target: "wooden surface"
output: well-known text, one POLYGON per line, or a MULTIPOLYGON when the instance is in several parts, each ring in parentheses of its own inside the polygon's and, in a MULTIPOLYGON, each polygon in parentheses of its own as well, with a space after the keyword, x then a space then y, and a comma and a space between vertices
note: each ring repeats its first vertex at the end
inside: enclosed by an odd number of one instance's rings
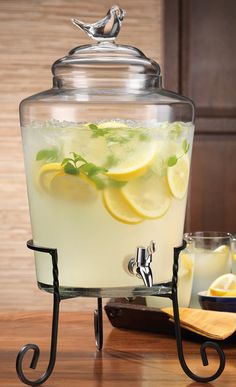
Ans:
MULTIPOLYGON (((77 17, 87 22, 93 22, 103 17, 112 4, 110 0, 97 1, 73 0, 0 0, 0 48, 1 52, 0 77, 0 201, 0 282, 4 296, 0 298, 0 309, 8 310, 15 309, 46 309, 51 307, 51 296, 43 295, 37 290, 34 269, 33 254, 26 249, 26 241, 31 238, 31 234, 27 200, 23 161, 18 115, 18 106, 20 101, 27 96, 51 87, 52 82, 50 67, 55 60, 63 56, 72 48, 79 45, 89 43, 89 39, 70 22, 70 18, 77 17)), ((119 38, 117 43, 130 44, 138 47, 151 57, 161 62, 161 0, 145 0, 145 7, 143 0, 123 0, 119 3, 127 12, 119 38)), ((95 302, 83 299, 66 303, 65 308, 77 310, 91 308, 95 302)))
MULTIPOLYGON (((106 318, 104 324, 104 349, 100 353, 96 351, 93 333, 93 322, 92 315, 85 313, 65 312, 61 315, 59 331, 59 341, 57 361, 54 373, 45 386, 64 387, 80 386, 85 387, 117 387, 121 385, 128 387, 146 387, 169 386, 178 387, 203 386, 203 384, 195 383, 185 375, 179 365, 177 358, 175 341, 173 337, 117 329, 111 327, 106 318)), ((29 371, 28 376, 37 377, 46 369, 49 344, 50 314, 41 312, 23 313, 0 313, 0 385, 6 387, 18 387, 22 385, 18 380, 15 371, 15 357, 20 347, 29 342, 36 343, 42 348, 41 360, 37 371, 29 371)), ((193 371, 206 375, 209 371, 213 372, 217 365, 214 353, 209 356, 209 366, 203 368, 200 362, 199 351, 199 343, 187 341, 184 344, 186 355, 186 360, 193 371)), ((225 344, 227 363, 224 374, 216 381, 207 385, 213 387, 234 387, 236 382, 235 363, 236 350, 234 344, 225 344)), ((27 362, 25 364, 27 370, 27 362)))

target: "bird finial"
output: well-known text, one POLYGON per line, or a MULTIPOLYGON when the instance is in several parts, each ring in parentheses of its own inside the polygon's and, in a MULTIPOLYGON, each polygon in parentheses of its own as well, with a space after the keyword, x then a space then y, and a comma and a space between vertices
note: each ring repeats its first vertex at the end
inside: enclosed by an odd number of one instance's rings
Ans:
POLYGON ((114 41, 120 31, 121 25, 125 15, 125 10, 114 4, 108 11, 104 18, 92 24, 87 24, 77 19, 72 19, 73 24, 74 24, 85 32, 89 36, 98 42, 105 41, 114 41))

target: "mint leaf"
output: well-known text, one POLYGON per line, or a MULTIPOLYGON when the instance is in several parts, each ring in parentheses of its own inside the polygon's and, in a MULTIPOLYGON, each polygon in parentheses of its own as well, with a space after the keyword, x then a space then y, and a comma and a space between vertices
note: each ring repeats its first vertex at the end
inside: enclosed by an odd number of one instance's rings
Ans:
POLYGON ((118 181, 110 179, 109 182, 109 186, 115 188, 120 188, 127 184, 127 181, 118 181))
POLYGON ((90 124, 88 125, 90 129, 94 130, 98 129, 97 125, 92 123, 93 124, 90 124))
POLYGON ((109 129, 105 128, 99 128, 97 125, 93 124, 89 124, 89 127, 92 131, 93 132, 92 137, 98 137, 103 136, 109 132, 109 129))
POLYGON ((150 136, 146 133, 141 133, 139 136, 139 140, 142 141, 146 141, 150 140, 150 136))
POLYGON ((57 160, 59 156, 59 150, 57 148, 53 148, 51 149, 43 149, 39 151, 38 152, 36 156, 36 161, 41 161, 43 160, 52 162, 57 160))
POLYGON ((95 164, 91 163, 88 163, 84 164, 80 167, 79 168, 82 172, 86 173, 89 177, 96 175, 100 173, 104 173, 107 172, 107 169, 103 167, 96 166, 95 164))
POLYGON ((109 169, 109 168, 118 164, 120 160, 113 154, 112 154, 108 156, 106 161, 104 167, 109 169))
POLYGON ((69 162, 75 163, 73 162, 75 161, 71 158, 67 158, 63 159, 63 160, 61 164, 62 166, 68 163, 69 162))
POLYGON ((99 177, 97 176, 90 176, 90 178, 95 184, 98 190, 101 190, 105 188, 106 186, 105 182, 99 177))
POLYGON ((185 154, 187 153, 190 147, 190 144, 186 141, 188 140, 184 139, 182 144, 182 148, 185 154))
POLYGON ((69 152, 73 155, 74 159, 73 158, 74 163, 77 163, 79 161, 81 161, 87 163, 87 162, 83 157, 78 154, 74 152, 69 152))
POLYGON ((177 162, 178 160, 177 156, 176 155, 172 155, 174 156, 169 157, 167 161, 167 165, 170 167, 174 166, 177 162))
POLYGON ((71 162, 67 162, 64 166, 64 171, 65 173, 75 175, 79 173, 79 171, 71 162))

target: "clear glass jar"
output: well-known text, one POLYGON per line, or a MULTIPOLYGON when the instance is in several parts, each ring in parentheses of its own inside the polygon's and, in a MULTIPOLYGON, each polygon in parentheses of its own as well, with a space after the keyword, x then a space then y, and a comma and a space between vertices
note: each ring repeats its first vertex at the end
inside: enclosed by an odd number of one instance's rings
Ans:
MULTIPOLYGON (((101 33, 93 36, 98 42, 75 48, 65 57, 56 61, 52 66, 53 88, 21 101, 20 113, 32 231, 34 244, 58 248, 60 286, 78 294, 89 295, 99 294, 99 289, 107 290, 107 295, 133 294, 134 289, 144 284, 142 279, 129 273, 126 262, 135 255, 137 246, 147 246, 152 239, 157 243, 157 250, 153 258, 152 266, 154 283, 171 279, 173 247, 182 243, 194 125, 194 108, 191 100, 164 89, 162 85, 159 65, 134 47, 114 44, 117 29, 109 34, 101 33)), ((52 269, 50 259, 36 252, 36 266, 38 283, 41 288, 50 289, 52 282, 52 269)), ((118 20, 118 10, 113 25, 120 27, 122 19, 118 20)))

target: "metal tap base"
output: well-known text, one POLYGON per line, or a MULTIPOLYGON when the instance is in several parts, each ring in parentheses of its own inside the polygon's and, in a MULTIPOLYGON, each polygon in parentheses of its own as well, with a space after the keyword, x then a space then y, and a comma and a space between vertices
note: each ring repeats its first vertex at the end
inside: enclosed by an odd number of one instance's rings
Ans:
MULTIPOLYGON (((152 295, 159 297, 166 297, 172 300, 174 315, 176 340, 177 346, 177 351, 180 364, 185 374, 195 381, 205 383, 210 382, 218 378, 222 373, 225 367, 225 355, 218 343, 210 341, 203 343, 200 348, 200 353, 202 360, 203 366, 208 366, 208 360, 206 352, 207 347, 215 349, 219 357, 219 364, 218 368, 214 374, 207 377, 198 376, 192 372, 185 361, 182 340, 179 314, 177 290, 178 274, 178 267, 179 255, 186 245, 184 240, 182 246, 174 248, 174 258, 172 282, 157 284, 150 288, 141 287, 136 289, 137 293, 143 296, 152 295)), ((40 354, 40 350, 38 346, 34 344, 27 344, 22 347, 19 352, 16 361, 16 369, 19 379, 25 384, 31 386, 39 386, 46 382, 53 372, 56 360, 59 316, 59 309, 61 300, 71 298, 71 295, 61 294, 58 276, 58 260, 57 249, 48 248, 34 245, 33 240, 27 241, 27 247, 32 250, 47 253, 51 256, 52 261, 53 283, 53 288, 49 290, 53 293, 53 310, 52 325, 51 340, 50 357, 48 367, 41 377, 36 380, 31 380, 27 378, 23 369, 23 361, 27 352, 31 350, 33 353, 31 362, 29 366, 32 369, 36 369, 40 354)), ((103 325, 102 314, 103 310, 102 303, 102 294, 97 300, 97 308, 94 313, 94 329, 97 349, 101 351, 103 344, 103 325)))

